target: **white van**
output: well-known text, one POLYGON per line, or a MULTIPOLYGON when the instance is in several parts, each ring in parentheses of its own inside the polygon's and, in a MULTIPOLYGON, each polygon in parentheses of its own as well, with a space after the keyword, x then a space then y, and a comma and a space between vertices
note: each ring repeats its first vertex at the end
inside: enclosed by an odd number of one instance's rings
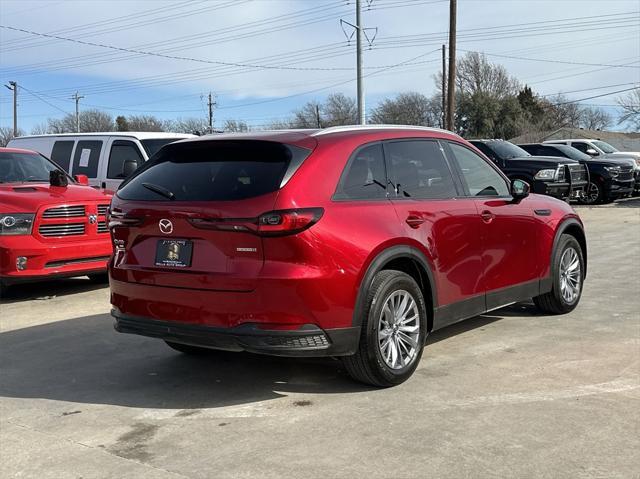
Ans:
POLYGON ((152 156, 164 145, 182 139, 195 137, 195 135, 159 132, 102 132, 100 133, 78 133, 25 136, 14 138, 8 143, 9 147, 28 149, 36 151, 51 159, 72 175, 82 174, 88 176, 90 185, 108 190, 115 191, 119 185, 134 169, 152 156))

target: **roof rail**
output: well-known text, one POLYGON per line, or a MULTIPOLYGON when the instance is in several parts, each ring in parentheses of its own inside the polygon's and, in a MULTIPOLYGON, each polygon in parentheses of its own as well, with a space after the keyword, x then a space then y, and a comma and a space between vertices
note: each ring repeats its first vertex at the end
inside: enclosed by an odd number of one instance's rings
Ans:
POLYGON ((311 134, 311 136, 320 136, 328 134, 335 133, 354 131, 379 130, 392 130, 397 129, 404 130, 408 129, 413 130, 435 132, 442 132, 451 133, 450 131, 437 128, 419 126, 409 125, 400 125, 378 124, 373 125, 351 125, 331 127, 323 129, 311 134))

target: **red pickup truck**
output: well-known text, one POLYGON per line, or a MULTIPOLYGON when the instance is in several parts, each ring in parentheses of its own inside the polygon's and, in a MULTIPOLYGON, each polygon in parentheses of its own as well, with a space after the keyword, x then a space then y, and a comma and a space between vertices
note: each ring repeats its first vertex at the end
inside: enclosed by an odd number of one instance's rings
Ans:
POLYGON ((28 150, 9 148, 0 148, 0 289, 15 283, 53 278, 88 275, 93 280, 105 279, 106 265, 112 251, 106 216, 111 199, 111 195, 90 187, 86 177, 80 176, 73 179, 54 163, 38 153, 28 150))

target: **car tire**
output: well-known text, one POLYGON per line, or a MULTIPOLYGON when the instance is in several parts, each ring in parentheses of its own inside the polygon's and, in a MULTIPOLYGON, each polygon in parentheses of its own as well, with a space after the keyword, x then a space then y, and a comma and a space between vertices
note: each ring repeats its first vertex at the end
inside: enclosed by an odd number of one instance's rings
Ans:
POLYGON ((550 314, 565 314, 575 309, 581 298, 584 276, 584 259, 581 247, 575 237, 567 234, 562 234, 552 258, 551 272, 553 279, 552 291, 533 298, 535 305, 543 312, 550 314))
POLYGON ((602 203, 604 199, 603 188, 596 182, 589 182, 586 189, 585 195, 581 198, 580 203, 589 205, 593 205, 602 203))
POLYGON ((414 279, 404 272, 393 270, 384 270, 376 274, 366 294, 363 312, 359 345, 356 353, 342 358, 345 369, 353 379, 366 384, 381 387, 388 387, 400 384, 412 375, 420 361, 427 333, 427 311, 422 291, 414 279))
POLYGON ((106 273, 95 273, 97 274, 92 274, 88 275, 89 279, 94 283, 99 284, 105 284, 109 282, 108 274, 106 273))
POLYGON ((164 342, 171 348, 179 352, 190 355, 202 355, 209 354, 215 350, 207 348, 190 345, 169 341, 164 342))

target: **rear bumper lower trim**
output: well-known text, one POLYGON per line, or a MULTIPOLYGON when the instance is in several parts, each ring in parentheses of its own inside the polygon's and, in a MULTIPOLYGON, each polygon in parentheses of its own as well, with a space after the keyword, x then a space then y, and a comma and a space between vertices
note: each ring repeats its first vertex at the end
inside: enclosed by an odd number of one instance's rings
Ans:
POLYGON ((295 330, 262 330, 254 322, 231 328, 221 328, 192 324, 187 324, 176 321, 166 321, 130 316, 113 309, 111 313, 115 320, 114 329, 119 332, 141 335, 196 346, 233 351, 240 351, 279 356, 302 356, 306 357, 329 356, 341 356, 353 354, 357 349, 360 332, 359 327, 332 329, 324 330, 314 325, 305 325, 295 330))

